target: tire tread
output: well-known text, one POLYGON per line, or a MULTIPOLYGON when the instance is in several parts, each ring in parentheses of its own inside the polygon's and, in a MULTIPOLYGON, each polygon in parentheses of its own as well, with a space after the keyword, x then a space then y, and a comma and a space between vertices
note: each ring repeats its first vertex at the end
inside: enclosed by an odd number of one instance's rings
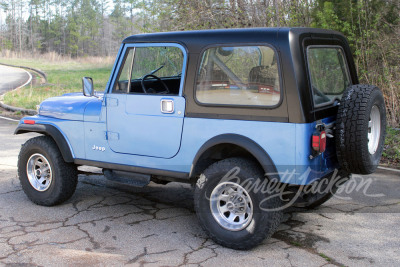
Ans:
MULTIPOLYGON (((267 213, 263 212, 261 221, 263 221, 262 228, 245 240, 239 243, 230 242, 220 238, 211 231, 205 227, 205 220, 201 213, 197 212, 197 216, 204 231, 217 243, 223 246, 238 250, 247 250, 253 248, 272 235, 278 227, 283 217, 283 212, 277 211, 267 213)), ((204 172, 205 177, 213 173, 223 170, 227 172, 234 166, 240 166, 246 173, 252 175, 249 177, 263 177, 263 173, 258 165, 249 159, 241 158, 227 158, 210 165, 204 172)), ((199 206, 202 195, 198 191, 198 187, 196 186, 194 198, 195 211, 201 210, 199 206)), ((278 198, 273 198, 274 203, 272 205, 278 207, 281 203, 278 198)), ((203 179, 202 184, 206 183, 208 181, 203 179)))
MULTIPOLYGON (((338 110, 338 115, 336 121, 336 148, 338 160, 341 168, 350 173, 365 174, 371 173, 377 168, 371 162, 370 155, 368 149, 366 134, 369 117, 368 109, 372 96, 376 92, 383 98, 380 89, 374 86, 361 84, 357 84, 349 87, 344 92, 341 103, 338 110)), ((381 135, 385 135, 385 124, 386 126, 385 114, 382 114, 383 120, 381 135)), ((381 153, 383 148, 378 148, 377 153, 381 153)))

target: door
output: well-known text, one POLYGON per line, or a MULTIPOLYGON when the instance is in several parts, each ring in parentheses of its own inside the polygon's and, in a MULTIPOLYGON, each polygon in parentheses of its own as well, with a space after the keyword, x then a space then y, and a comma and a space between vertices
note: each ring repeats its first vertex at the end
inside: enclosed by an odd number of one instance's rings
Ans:
POLYGON ((106 137, 113 152, 165 158, 170 158, 177 154, 180 147, 185 107, 185 100, 182 95, 183 80, 186 62, 186 55, 181 46, 173 44, 140 44, 125 48, 119 64, 119 71, 112 85, 112 91, 106 95, 107 119, 107 128, 106 137))

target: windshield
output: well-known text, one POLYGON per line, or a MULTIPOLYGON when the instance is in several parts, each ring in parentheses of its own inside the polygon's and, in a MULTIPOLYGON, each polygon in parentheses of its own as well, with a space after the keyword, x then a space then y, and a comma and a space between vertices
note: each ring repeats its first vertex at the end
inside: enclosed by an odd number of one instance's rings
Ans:
POLYGON ((146 75, 151 73, 155 73, 159 77, 167 77, 176 76, 180 74, 182 70, 183 58, 183 54, 181 50, 177 47, 137 47, 135 52, 135 56, 134 61, 132 72, 132 79, 139 79, 146 75))

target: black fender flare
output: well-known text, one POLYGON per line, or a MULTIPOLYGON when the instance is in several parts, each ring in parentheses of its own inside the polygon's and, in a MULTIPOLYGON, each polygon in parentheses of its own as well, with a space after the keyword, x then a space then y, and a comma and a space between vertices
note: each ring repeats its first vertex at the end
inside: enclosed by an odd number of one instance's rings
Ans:
POLYGON ((71 150, 68 144, 68 143, 60 131, 54 126, 46 124, 19 124, 14 133, 16 135, 30 132, 34 132, 47 135, 52 137, 56 143, 62 155, 65 162, 69 162, 70 163, 74 162, 74 161, 71 150))
POLYGON ((259 163, 262 167, 265 173, 270 179, 274 178, 279 179, 279 174, 274 163, 268 153, 258 144, 254 141, 245 136, 234 134, 224 134, 213 137, 201 146, 196 155, 192 163, 192 169, 190 175, 191 178, 196 165, 201 156, 210 148, 217 145, 222 144, 231 144, 236 145, 242 148, 250 153, 259 163))

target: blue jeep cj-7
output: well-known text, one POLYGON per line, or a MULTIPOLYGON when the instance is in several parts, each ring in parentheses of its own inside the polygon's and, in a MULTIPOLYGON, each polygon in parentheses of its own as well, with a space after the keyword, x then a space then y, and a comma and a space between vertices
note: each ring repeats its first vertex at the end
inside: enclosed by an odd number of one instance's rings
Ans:
POLYGON ((38 108, 38 115, 22 119, 14 133, 38 132, 44 135, 28 140, 21 148, 18 165, 19 180, 26 194, 36 204, 50 206, 61 203, 71 197, 77 185, 77 166, 84 165, 100 167, 108 179, 136 186, 145 186, 151 181, 158 183, 177 181, 191 183, 194 187, 194 203, 196 212, 203 228, 217 243, 236 249, 250 249, 275 232, 286 206, 294 205, 312 208, 322 204, 334 194, 338 186, 350 177, 351 173, 366 174, 374 172, 382 154, 386 124, 384 100, 381 92, 376 86, 360 85, 347 39, 338 32, 307 28, 257 28, 246 29, 192 31, 133 35, 125 39, 120 48, 108 83, 103 93, 94 92, 92 78, 83 77, 83 93, 73 93, 45 100, 38 108))

